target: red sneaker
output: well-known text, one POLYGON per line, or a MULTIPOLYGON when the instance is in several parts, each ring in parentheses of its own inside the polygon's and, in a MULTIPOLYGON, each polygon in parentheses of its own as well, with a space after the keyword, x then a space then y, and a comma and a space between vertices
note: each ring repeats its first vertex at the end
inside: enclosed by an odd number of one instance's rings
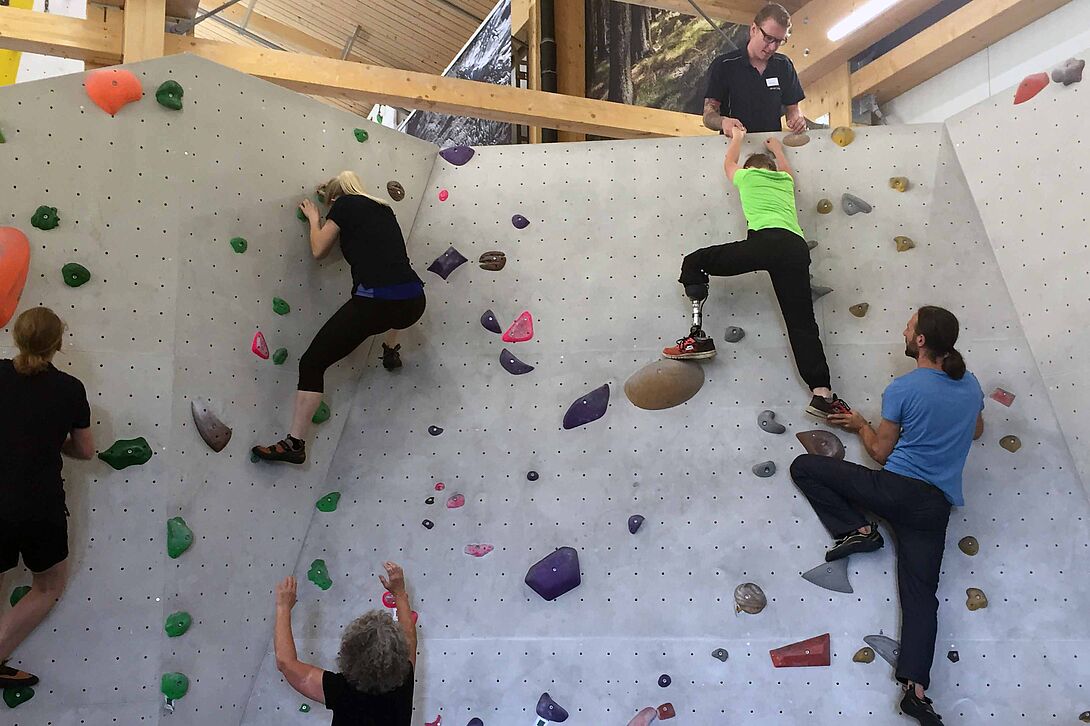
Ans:
POLYGON ((675 346, 668 347, 663 350, 663 355, 668 358, 678 360, 696 360, 709 359, 717 355, 712 338, 705 336, 694 337, 690 335, 677 341, 675 346))

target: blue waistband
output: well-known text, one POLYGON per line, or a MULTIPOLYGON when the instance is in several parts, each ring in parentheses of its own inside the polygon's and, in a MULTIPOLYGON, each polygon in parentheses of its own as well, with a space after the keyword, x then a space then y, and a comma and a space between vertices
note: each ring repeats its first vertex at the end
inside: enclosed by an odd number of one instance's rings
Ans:
POLYGON ((368 298, 390 300, 405 300, 414 299, 423 295, 423 283, 415 281, 392 285, 366 289, 362 284, 357 286, 353 293, 356 296, 368 298))

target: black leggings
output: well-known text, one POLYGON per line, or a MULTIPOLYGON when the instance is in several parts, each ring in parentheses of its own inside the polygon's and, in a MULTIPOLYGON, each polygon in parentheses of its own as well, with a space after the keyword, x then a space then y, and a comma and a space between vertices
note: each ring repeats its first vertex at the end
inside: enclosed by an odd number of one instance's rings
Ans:
POLYGON ((354 296, 339 309, 321 328, 299 361, 299 376, 298 391, 324 392, 324 373, 333 364, 349 355, 370 336, 384 333, 392 329, 400 330, 410 327, 421 318, 426 306, 426 297, 422 296, 408 300, 386 300, 354 296))
POLYGON ((706 284, 711 276, 731 276, 761 270, 769 273, 783 316, 799 373, 811 389, 831 387, 830 373, 815 318, 809 276, 810 256, 806 241, 789 230, 773 228, 758 231, 750 230, 746 240, 703 248, 684 257, 680 281, 683 285, 706 284))

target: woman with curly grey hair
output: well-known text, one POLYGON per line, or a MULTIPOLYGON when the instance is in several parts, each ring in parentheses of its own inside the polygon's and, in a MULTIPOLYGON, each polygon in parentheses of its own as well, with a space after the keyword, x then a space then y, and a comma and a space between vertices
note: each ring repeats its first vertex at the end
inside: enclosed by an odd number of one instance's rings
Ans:
POLYGON ((387 561, 384 565, 386 576, 379 575, 380 582, 392 595, 396 603, 397 622, 381 610, 368 611, 345 627, 337 662, 338 672, 327 671, 298 659, 291 627, 291 611, 296 601, 296 579, 289 576, 278 584, 276 592, 276 618, 274 644, 278 668, 292 687, 305 697, 324 704, 334 713, 332 725, 375 726, 409 726, 412 714, 417 637, 402 567, 387 561))

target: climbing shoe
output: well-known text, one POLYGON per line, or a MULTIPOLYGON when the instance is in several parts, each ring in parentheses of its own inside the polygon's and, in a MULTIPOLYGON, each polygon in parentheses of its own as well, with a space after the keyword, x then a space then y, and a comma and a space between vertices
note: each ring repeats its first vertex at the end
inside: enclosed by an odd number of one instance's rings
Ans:
POLYGON ((39 682, 39 678, 32 674, 12 668, 4 664, 0 666, 0 688, 16 688, 32 686, 39 682))
POLYGON ((252 447, 252 453, 260 459, 268 461, 277 461, 295 464, 302 464, 306 461, 305 445, 301 442, 296 446, 286 438, 271 446, 256 446, 252 447))
POLYGON ((875 523, 870 523, 871 531, 868 535, 855 531, 837 540, 834 546, 827 551, 825 556, 826 562, 832 562, 849 556, 853 554, 876 551, 884 546, 884 541, 875 523))
POLYGON ((386 370, 391 371, 396 369, 402 367, 402 363, 399 352, 400 348, 400 344, 396 344, 392 349, 384 343, 382 345, 383 352, 381 358, 383 366, 386 370))
POLYGON ((829 399, 817 395, 813 396, 810 403, 806 409, 806 413, 822 419, 834 414, 846 414, 852 411, 851 407, 844 401, 834 395, 829 399))
POLYGON ((675 346, 668 347, 663 350, 663 355, 668 358, 678 360, 693 360, 710 359, 716 355, 715 347, 711 338, 703 335, 690 335, 677 341, 675 346))
POLYGON ((916 695, 914 687, 908 687, 900 703, 900 707, 904 714, 913 717, 923 726, 943 726, 942 718, 934 711, 931 700, 925 696, 921 699, 916 695))

